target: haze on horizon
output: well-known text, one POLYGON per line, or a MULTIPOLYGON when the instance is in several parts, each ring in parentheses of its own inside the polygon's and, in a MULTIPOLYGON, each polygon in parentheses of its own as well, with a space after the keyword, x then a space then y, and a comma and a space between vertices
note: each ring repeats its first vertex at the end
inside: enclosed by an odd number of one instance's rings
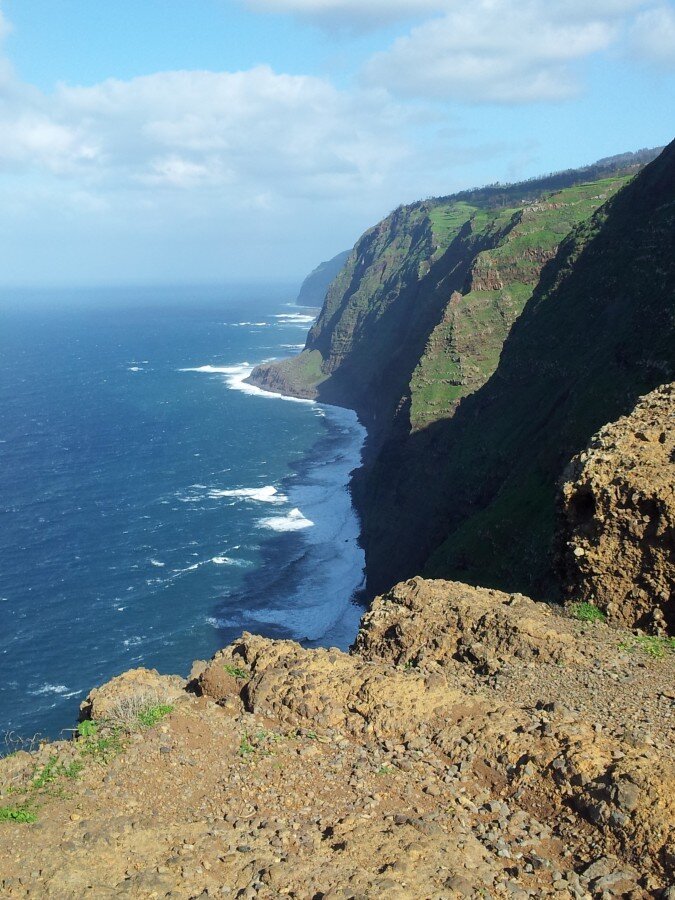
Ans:
POLYGON ((400 203, 496 181, 512 181, 671 141, 675 103, 675 4, 670 0, 454 0, 191 0, 101 0, 95 4, 82 0, 0 0, 0 192, 3 210, 0 239, 0 284, 53 286, 89 284, 299 280, 317 263, 352 245, 363 231, 400 203))

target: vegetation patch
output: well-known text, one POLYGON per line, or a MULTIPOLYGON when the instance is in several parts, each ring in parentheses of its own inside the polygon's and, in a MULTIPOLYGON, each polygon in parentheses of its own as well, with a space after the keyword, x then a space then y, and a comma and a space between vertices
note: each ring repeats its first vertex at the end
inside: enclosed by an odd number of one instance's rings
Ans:
POLYGON ((572 617, 580 621, 589 623, 606 622, 606 614, 592 603, 586 602, 578 602, 570 605, 569 610, 572 617))
POLYGON ((66 765, 59 761, 58 755, 52 755, 46 764, 35 771, 30 785, 32 790, 39 791, 47 789, 61 778, 73 779, 77 777, 83 768, 83 762, 76 760, 66 765))
POLYGON ((37 821, 37 815, 28 803, 23 804, 0 806, 0 822, 12 822, 30 824, 37 821))
POLYGON ((78 747, 83 757, 105 764, 123 749, 122 731, 119 726, 111 726, 91 720, 86 720, 78 724, 78 747))
POLYGON ((629 652, 641 651, 655 659, 663 659, 668 653, 675 652, 675 638, 666 638, 654 636, 641 635, 623 642, 619 645, 619 649, 629 652))
POLYGON ((284 735, 277 732, 269 731, 265 729, 261 729, 254 733, 245 732, 242 736, 238 752, 241 757, 246 759, 257 755, 268 756, 274 754, 274 745, 285 739, 284 735))
POLYGON ((236 666, 232 664, 225 664, 224 667, 225 672, 237 680, 246 680, 250 677, 250 673, 245 669, 241 667, 236 666))
POLYGON ((161 704, 149 707, 145 710, 139 712, 137 717, 140 724, 147 728, 153 727, 167 715, 173 711, 173 705, 167 704, 161 704))

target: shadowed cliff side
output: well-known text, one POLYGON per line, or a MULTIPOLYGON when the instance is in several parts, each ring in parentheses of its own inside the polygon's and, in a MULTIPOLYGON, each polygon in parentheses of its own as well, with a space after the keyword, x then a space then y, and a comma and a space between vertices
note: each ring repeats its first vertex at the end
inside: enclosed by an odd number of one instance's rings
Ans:
POLYGON ((507 338, 498 368, 484 387, 462 401, 456 415, 404 440, 390 440, 370 472, 358 478, 371 588, 378 590, 423 568, 427 574, 542 594, 555 592, 550 554, 554 525, 556 483, 570 458, 583 449, 596 429, 630 411, 639 397, 675 376, 675 143, 563 242, 556 258, 544 268, 539 286, 507 338))

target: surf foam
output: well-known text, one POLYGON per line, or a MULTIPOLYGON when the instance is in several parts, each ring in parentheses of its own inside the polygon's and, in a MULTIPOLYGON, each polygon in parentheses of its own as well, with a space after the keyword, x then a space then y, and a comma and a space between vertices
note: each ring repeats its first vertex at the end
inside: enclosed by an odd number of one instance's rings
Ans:
POLYGON ((260 520, 258 524, 263 527, 279 532, 287 532, 300 530, 314 526, 314 522, 306 518, 298 508, 294 508, 288 515, 284 516, 267 517, 260 520))
POLYGON ((255 385, 245 383, 255 367, 247 362, 232 366, 222 366, 206 365, 198 367, 179 368, 179 372, 186 372, 222 375, 228 387, 250 395, 299 403, 314 404, 313 400, 292 397, 263 390, 255 385))
POLYGON ((252 488, 230 489, 223 490, 217 489, 213 489, 208 492, 209 499, 216 499, 228 497, 267 503, 283 503, 287 501, 286 496, 278 492, 274 486, 266 486, 259 488, 252 488))

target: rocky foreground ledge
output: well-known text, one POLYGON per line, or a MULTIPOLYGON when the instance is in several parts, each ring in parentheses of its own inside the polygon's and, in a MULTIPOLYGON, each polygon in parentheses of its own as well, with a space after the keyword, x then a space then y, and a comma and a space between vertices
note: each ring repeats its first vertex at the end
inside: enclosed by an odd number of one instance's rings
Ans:
POLYGON ((87 897, 392 898, 675 898, 675 657, 670 640, 587 621, 587 606, 561 611, 522 597, 450 582, 413 579, 378 599, 365 617, 352 654, 245 635, 206 663, 196 664, 190 682, 141 669, 125 673, 89 695, 76 739, 16 753, 0 762, 0 896, 71 898, 87 897))

